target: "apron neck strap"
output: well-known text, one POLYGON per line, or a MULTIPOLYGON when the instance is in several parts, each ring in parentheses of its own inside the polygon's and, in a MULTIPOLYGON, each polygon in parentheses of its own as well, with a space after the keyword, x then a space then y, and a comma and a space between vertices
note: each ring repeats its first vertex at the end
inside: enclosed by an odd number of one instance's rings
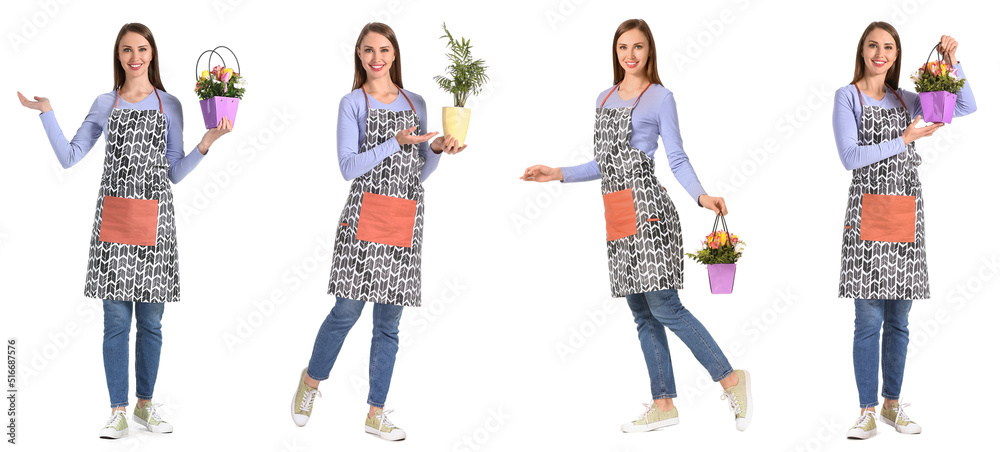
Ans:
MULTIPOLYGON (((162 104, 162 100, 160 97, 158 93, 158 91, 154 86, 154 92, 158 98, 159 110, 162 114, 163 112, 162 104)), ((120 95, 117 89, 116 92, 116 97, 113 109, 117 108, 118 99, 120 98, 120 95)))
MULTIPOLYGON (((399 91, 399 92, 409 104, 411 110, 415 112, 415 108, 410 100, 403 90, 403 89, 394 84, 399 91)), ((369 104, 367 92, 362 84, 361 88, 365 96, 366 109, 370 109, 370 104, 369 104)))
MULTIPOLYGON (((621 82, 617 83, 609 92, 607 96, 603 99, 599 108, 603 108, 607 100, 613 92, 614 93, 620 86, 621 82)), ((634 108, 638 103, 644 93, 651 87, 652 83, 649 83, 643 90, 636 98, 631 108, 634 108)))
MULTIPOLYGON (((904 108, 908 108, 905 103, 895 90, 890 87, 890 86, 886 84, 887 91, 891 91, 900 102, 904 108)), ((863 107, 864 105, 862 94, 859 88, 855 83, 854 85, 858 93, 860 103, 863 107)))

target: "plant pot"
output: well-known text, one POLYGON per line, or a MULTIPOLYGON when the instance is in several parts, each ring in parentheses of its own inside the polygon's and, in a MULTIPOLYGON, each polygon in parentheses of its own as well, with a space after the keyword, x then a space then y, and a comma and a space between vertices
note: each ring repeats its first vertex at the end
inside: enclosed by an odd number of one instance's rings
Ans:
POLYGON ((450 135, 456 139, 459 146, 464 146, 469 124, 471 112, 471 108, 457 107, 443 107, 443 114, 442 118, 443 128, 443 132, 445 136, 450 135))
POLYGON ((711 293, 714 294, 731 294, 733 289, 736 269, 736 263, 732 264, 707 264, 711 293))
POLYGON ((945 91, 919 92, 920 103, 923 111, 923 121, 929 123, 941 122, 946 123, 951 123, 953 117, 957 95, 945 91))
POLYGON ((224 117, 228 117, 234 127, 237 110, 239 103, 239 99, 228 97, 217 96, 200 101, 202 111, 206 129, 210 129, 218 127, 220 120, 224 117))

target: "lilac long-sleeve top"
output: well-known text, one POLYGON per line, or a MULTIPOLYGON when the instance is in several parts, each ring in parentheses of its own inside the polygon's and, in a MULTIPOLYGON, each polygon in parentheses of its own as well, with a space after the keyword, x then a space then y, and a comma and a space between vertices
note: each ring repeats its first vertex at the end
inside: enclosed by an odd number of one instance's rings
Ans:
MULTIPOLYGON (((365 99, 366 95, 360 87, 352 91, 343 97, 340 102, 337 129, 337 150, 340 169, 345 180, 351 180, 368 172, 383 160, 402 148, 394 136, 365 152, 360 152, 364 143, 367 126, 367 111, 365 99)), ((401 94, 390 104, 381 103, 372 96, 367 96, 371 109, 386 109, 397 112, 410 110, 410 105, 402 93, 403 91, 412 103, 418 118, 418 128, 415 134, 426 134, 426 105, 422 97, 410 91, 401 89, 401 94)), ((418 145, 418 153, 426 159, 421 171, 421 181, 425 181, 438 165, 441 155, 430 151, 429 142, 423 142, 418 145)))
MULTIPOLYGON (((101 135, 107 135, 108 118, 114 108, 117 90, 98 96, 72 140, 67 141, 57 121, 53 110, 41 114, 40 118, 52 148, 62 166, 67 169, 80 161, 93 147, 101 135)), ((157 88, 161 100, 166 121, 166 157, 169 164, 168 176, 172 183, 178 183, 198 165, 204 156, 196 147, 186 155, 183 152, 183 124, 182 107, 175 97, 157 88)), ((151 110, 159 110, 160 106, 156 93, 152 93, 144 99, 134 104, 122 99, 118 99, 117 108, 122 109, 151 110)))
MULTIPOLYGON (((880 143, 868 145, 859 145, 859 126, 861 119, 863 106, 857 90, 853 84, 838 89, 835 95, 833 118, 834 135, 842 164, 848 170, 854 170, 882 160, 906 150, 902 137, 880 143)), ((970 114, 976 111, 976 102, 969 82, 967 79, 964 86, 957 94, 954 115, 956 117, 970 114)), ((897 93, 904 102, 912 118, 922 114, 922 108, 919 99, 919 94, 898 88, 897 93)), ((876 100, 862 93, 864 105, 881 107, 889 109, 901 107, 900 101, 888 88, 882 100, 876 100)), ((966 78, 960 63, 955 65, 959 78, 966 78)))
MULTIPOLYGON (((659 84, 653 84, 644 93, 632 112, 632 132, 630 144, 653 158, 658 145, 657 139, 662 138, 671 170, 677 180, 696 202, 701 194, 706 194, 683 148, 679 127, 675 100, 671 91, 659 84)), ((600 172, 595 159, 584 164, 561 168, 565 182, 577 182, 593 180, 600 178, 600 172)), ((604 108, 631 107, 635 99, 623 100, 618 94, 616 86, 601 92, 596 101, 596 106, 600 107, 602 101, 607 97, 604 108)))

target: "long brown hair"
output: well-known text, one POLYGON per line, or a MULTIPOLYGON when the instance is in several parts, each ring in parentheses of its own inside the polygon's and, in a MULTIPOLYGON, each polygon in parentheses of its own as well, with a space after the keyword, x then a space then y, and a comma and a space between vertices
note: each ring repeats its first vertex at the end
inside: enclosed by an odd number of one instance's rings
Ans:
POLYGON ((625 72, 618 61, 617 52, 617 43, 620 36, 624 33, 633 29, 637 29, 644 34, 648 42, 649 50, 646 66, 646 73, 651 83, 662 84, 658 75, 656 56, 656 49, 653 37, 650 29, 647 23, 641 19, 630 19, 621 23, 615 33, 612 45, 612 56, 614 80, 615 86, 624 79, 625 72))
POLYGON ((896 30, 891 24, 880 21, 875 21, 868 25, 861 37, 858 44, 856 58, 856 65, 852 84, 856 83, 864 77, 866 67, 862 53, 865 41, 869 33, 876 29, 881 29, 889 33, 895 41, 896 53, 896 58, 886 75, 885 82, 894 90, 898 90, 898 84, 901 70, 900 68, 902 50, 901 49, 899 36, 896 30))
POLYGON ((155 41, 151 32, 148 27, 140 23, 127 23, 120 29, 114 45, 113 61, 114 69, 114 90, 119 90, 123 85, 125 81, 125 71, 119 59, 119 46, 124 35, 129 32, 134 32, 146 39, 150 46, 153 56, 149 64, 147 75, 152 85, 159 90, 166 92, 161 80, 158 68, 159 56, 155 41))
POLYGON ((363 27, 358 37, 355 49, 356 51, 354 56, 355 70, 354 82, 352 90, 358 89, 364 84, 367 79, 367 75, 362 62, 357 53, 360 49, 360 45, 363 38, 370 32, 378 33, 388 39, 393 48, 395 58, 391 65, 389 74, 392 82, 401 89, 403 86, 401 75, 401 57, 399 47, 395 33, 389 26, 383 23, 376 22, 372 22, 363 27))

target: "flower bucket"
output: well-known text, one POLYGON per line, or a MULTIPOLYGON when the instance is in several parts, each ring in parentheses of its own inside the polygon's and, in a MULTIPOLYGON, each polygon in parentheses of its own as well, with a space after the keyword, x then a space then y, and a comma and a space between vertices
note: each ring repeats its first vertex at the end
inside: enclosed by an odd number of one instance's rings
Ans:
POLYGON ((443 131, 445 136, 450 135, 456 139, 459 147, 464 145, 469 125, 471 113, 471 109, 462 107, 443 107, 443 117, 442 115, 443 131))
POLYGON ((211 98, 200 101, 201 108, 206 128, 207 129, 217 128, 223 117, 228 117, 234 128, 237 110, 239 103, 239 99, 228 97, 215 96, 211 98))
POLYGON ((736 268, 736 264, 707 264, 711 293, 714 294, 731 294, 733 290, 736 268))
POLYGON ((939 122, 948 123, 952 122, 957 97, 958 96, 946 91, 919 92, 919 97, 923 113, 923 121, 929 123, 935 123, 939 122))

